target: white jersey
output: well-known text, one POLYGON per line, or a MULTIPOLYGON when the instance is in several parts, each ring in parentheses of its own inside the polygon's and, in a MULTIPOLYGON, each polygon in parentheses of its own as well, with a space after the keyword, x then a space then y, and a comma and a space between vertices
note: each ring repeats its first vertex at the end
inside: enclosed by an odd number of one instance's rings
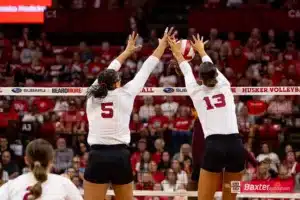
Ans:
MULTIPOLYGON (((95 98, 92 95, 87 101, 86 111, 89 124, 89 128, 88 141, 89 145, 98 144, 110 145, 119 144, 130 144, 130 133, 129 124, 135 98, 142 89, 149 76, 160 60, 154 56, 150 56, 144 63, 142 68, 140 70, 136 75, 133 80, 129 82, 124 86, 108 92, 108 94, 105 98, 101 99, 95 98)), ((114 60, 107 69, 113 69, 118 71, 121 65, 117 60, 114 60)), ((98 84, 98 81, 96 80, 93 85, 98 84)))
MULTIPOLYGON (((234 98, 229 81, 225 77, 218 69, 217 72, 218 74, 217 79, 218 83, 215 87, 211 88, 198 84, 193 74, 191 67, 187 61, 180 63, 180 69, 184 75, 187 91, 191 98, 198 115, 200 122, 201 122, 205 137, 215 134, 229 134, 238 133, 237 116, 236 118, 234 98)), ((212 62, 209 56, 204 56, 202 59, 203 62, 212 62)))
MULTIPOLYGON (((37 200, 84 200, 79 191, 73 183, 68 179, 64 177, 57 175, 52 174, 48 174, 48 179, 42 185, 42 196, 37 200)), ((37 181, 36 180, 32 172, 28 173, 20 176, 13 180, 9 181, 0 187, 0 200, 27 200, 28 195, 30 194, 28 188, 35 185, 37 181)))

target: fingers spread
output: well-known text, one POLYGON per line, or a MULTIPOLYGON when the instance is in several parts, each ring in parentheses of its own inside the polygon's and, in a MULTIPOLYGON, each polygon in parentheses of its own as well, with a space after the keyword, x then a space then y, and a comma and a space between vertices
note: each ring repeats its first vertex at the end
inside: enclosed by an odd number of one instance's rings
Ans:
POLYGON ((177 35, 178 31, 174 31, 174 32, 171 36, 171 38, 175 39, 176 35, 177 35))
POLYGON ((168 31, 168 35, 169 37, 172 33, 174 29, 174 27, 170 27, 172 28, 168 31))

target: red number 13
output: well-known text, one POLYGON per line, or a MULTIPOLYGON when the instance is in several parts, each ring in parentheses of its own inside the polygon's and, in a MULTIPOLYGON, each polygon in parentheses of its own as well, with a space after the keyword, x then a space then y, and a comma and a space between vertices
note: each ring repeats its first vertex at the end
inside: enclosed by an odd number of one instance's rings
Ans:
POLYGON ((205 97, 202 99, 206 102, 207 108, 207 110, 212 110, 210 109, 225 107, 226 105, 225 96, 222 94, 219 94, 212 96, 212 99, 217 101, 213 102, 215 103, 212 103, 209 97, 205 97))

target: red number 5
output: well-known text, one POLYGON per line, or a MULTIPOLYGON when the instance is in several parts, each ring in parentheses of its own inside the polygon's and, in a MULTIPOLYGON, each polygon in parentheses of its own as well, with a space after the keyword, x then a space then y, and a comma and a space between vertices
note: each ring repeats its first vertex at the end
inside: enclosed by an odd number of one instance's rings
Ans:
POLYGON ((102 113, 101 114, 102 118, 113 118, 114 113, 113 110, 113 103, 111 102, 107 103, 102 103, 101 106, 102 113))
POLYGON ((219 94, 212 96, 212 99, 215 99, 216 101, 217 102, 213 103, 213 106, 209 97, 205 97, 202 99, 206 102, 207 108, 207 110, 210 110, 216 108, 220 108, 226 106, 225 96, 223 94, 219 94))

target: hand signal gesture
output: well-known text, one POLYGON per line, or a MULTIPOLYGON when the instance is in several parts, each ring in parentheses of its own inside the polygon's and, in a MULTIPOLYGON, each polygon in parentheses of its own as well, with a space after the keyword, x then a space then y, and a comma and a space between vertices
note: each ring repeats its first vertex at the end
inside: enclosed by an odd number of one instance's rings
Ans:
POLYGON ((131 32, 133 33, 129 35, 129 37, 125 51, 131 54, 140 50, 143 47, 140 45, 136 45, 136 41, 139 35, 134 32, 131 32))
POLYGON ((163 46, 161 47, 166 48, 168 47, 168 37, 170 37, 175 38, 175 37, 177 33, 177 31, 174 31, 174 27, 170 28, 170 29, 169 31, 168 26, 165 30, 163 37, 160 39, 159 40, 159 46, 163 46))
POLYGON ((197 37, 193 36, 191 37, 193 37, 193 41, 191 41, 191 44, 195 51, 200 52, 205 51, 205 45, 207 44, 208 40, 204 42, 203 41, 203 37, 202 35, 201 40, 199 34, 197 34, 197 37))

